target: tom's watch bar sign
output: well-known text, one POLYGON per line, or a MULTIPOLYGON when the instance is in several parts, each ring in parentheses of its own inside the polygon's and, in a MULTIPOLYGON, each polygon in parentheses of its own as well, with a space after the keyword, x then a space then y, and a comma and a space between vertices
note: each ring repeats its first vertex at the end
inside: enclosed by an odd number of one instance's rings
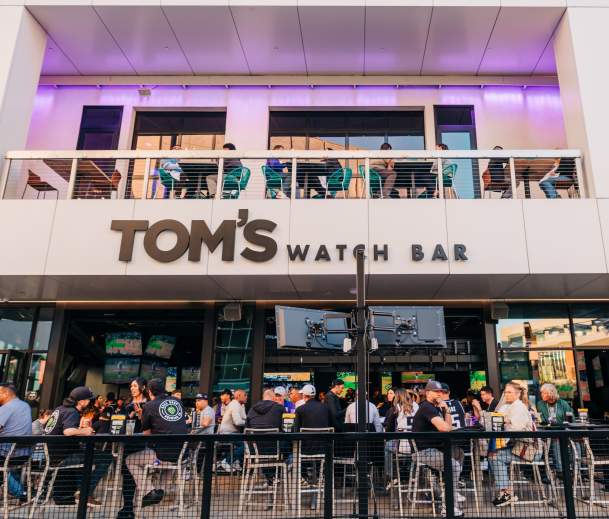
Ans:
MULTIPOLYGON (((132 260, 136 233, 143 233, 143 244, 145 252, 156 261, 167 263, 175 261, 187 253, 189 261, 200 262, 203 245, 212 253, 221 246, 221 257, 223 261, 231 262, 235 260, 236 238, 237 232, 242 232, 247 246, 238 252, 243 258, 255 262, 267 262, 274 258, 278 251, 278 244, 271 235, 278 225, 274 221, 263 219, 249 219, 249 210, 240 208, 237 219, 223 221, 213 232, 204 220, 192 220, 189 227, 176 220, 166 219, 151 223, 147 220, 113 220, 110 229, 121 233, 119 256, 120 261, 128 262, 132 260), (158 244, 159 238, 163 233, 173 233, 176 238, 175 244, 169 249, 161 249, 158 244)), ((357 250, 365 248, 365 244, 358 244, 350 250, 347 245, 338 243, 333 245, 287 244, 286 249, 289 260, 293 262, 311 260, 318 262, 345 261, 346 255, 351 253, 355 256, 357 250)), ((449 261, 449 251, 441 244, 436 244, 431 250, 425 250, 421 244, 410 244, 410 256, 412 261, 419 262, 428 259, 432 261, 449 261)), ((373 244, 370 254, 374 261, 388 261, 390 252, 389 244, 373 244)), ((451 251, 454 261, 468 261, 466 246, 462 244, 454 244, 451 251)))

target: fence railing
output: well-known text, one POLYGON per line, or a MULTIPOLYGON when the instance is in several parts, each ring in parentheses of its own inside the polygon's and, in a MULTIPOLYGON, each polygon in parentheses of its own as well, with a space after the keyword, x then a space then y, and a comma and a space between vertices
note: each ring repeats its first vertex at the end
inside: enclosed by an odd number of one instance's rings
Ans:
POLYGON ((6 483, 3 487, 3 517, 119 517, 283 518, 312 517, 324 519, 354 517, 400 518, 457 517, 552 517, 572 519, 583 517, 607 517, 609 502, 609 428, 583 428, 519 433, 462 430, 450 433, 335 433, 320 432, 236 434, 232 435, 118 436, 63 437, 59 436, 3 438, 0 472, 6 483))
POLYGON ((580 151, 574 150, 406 151, 143 151, 118 150, 114 151, 12 151, 7 153, 0 189, 3 199, 276 199, 314 198, 319 199, 400 199, 564 198, 582 198, 586 196, 580 151))

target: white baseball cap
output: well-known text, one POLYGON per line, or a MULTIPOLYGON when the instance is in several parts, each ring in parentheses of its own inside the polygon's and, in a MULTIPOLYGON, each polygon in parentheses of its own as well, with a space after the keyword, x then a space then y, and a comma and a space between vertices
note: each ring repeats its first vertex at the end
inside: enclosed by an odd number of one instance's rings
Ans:
POLYGON ((274 388, 274 394, 280 396, 285 397, 287 394, 287 390, 282 386, 278 386, 274 388))
POLYGON ((316 395, 316 390, 314 386, 310 384, 305 384, 299 392, 303 394, 304 396, 308 396, 312 397, 316 395))

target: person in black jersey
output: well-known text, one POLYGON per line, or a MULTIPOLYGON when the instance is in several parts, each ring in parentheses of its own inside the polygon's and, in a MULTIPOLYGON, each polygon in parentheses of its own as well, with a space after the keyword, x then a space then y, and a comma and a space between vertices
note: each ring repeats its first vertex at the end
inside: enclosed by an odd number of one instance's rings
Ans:
MULTIPOLYGON (((142 414, 142 429, 144 435, 162 435, 187 434, 186 415, 182 403, 178 400, 166 394, 163 380, 157 378, 149 381, 148 390, 150 401, 144 406, 142 414)), ((164 489, 153 489, 151 479, 144 476, 145 466, 153 464, 157 461, 177 462, 182 446, 181 442, 157 444, 150 443, 142 450, 126 457, 126 466, 132 475, 137 487, 143 495, 142 508, 159 503, 164 497, 164 489)), ((121 518, 132 517, 127 513, 132 512, 123 508, 121 518)))

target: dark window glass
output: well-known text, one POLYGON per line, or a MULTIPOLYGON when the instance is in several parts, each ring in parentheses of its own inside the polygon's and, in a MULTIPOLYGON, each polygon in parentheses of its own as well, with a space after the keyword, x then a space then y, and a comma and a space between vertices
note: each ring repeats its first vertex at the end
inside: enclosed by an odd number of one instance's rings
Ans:
POLYGON ((226 120, 226 116, 225 112, 142 112, 137 112, 135 127, 135 135, 153 134, 154 135, 177 134, 208 134, 225 133, 226 120))
POLYGON ((117 149, 119 139, 123 109, 123 106, 84 106, 82 115, 79 135, 77 145, 77 149, 82 150, 117 149))
POLYGON ((474 110, 472 106, 455 106, 448 105, 444 106, 436 106, 436 124, 439 126, 474 126, 474 110))

